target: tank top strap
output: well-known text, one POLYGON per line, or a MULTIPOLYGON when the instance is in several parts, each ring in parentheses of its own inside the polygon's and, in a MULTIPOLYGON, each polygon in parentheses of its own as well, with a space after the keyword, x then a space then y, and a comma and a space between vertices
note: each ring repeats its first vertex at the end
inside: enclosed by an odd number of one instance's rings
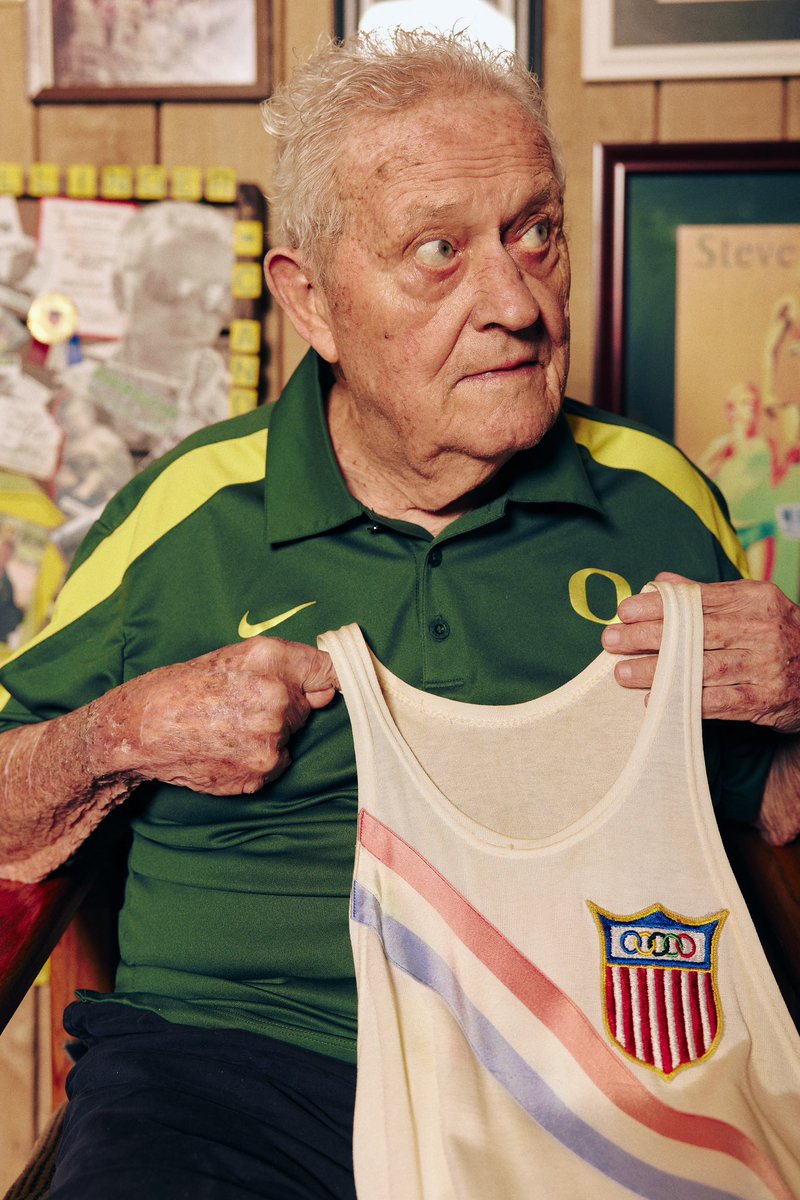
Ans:
POLYGON ((317 646, 331 657, 350 718, 359 777, 370 778, 367 769, 374 766, 376 740, 380 739, 389 745, 391 741, 382 719, 383 709, 380 687, 370 653, 360 627, 354 623, 318 635, 317 646))
POLYGON ((700 586, 695 583, 676 583, 662 581, 647 586, 660 592, 664 609, 664 630, 651 697, 651 703, 658 703, 662 710, 676 715, 680 713, 685 732, 690 736, 700 736, 701 725, 704 629, 700 586))

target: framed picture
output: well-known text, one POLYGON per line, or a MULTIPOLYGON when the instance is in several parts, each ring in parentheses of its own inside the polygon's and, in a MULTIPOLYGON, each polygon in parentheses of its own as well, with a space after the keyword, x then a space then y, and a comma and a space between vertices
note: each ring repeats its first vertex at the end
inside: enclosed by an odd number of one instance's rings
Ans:
POLYGON ((594 401, 598 406, 629 415, 675 441, 722 489, 756 577, 773 579, 796 600, 800 565, 800 142, 728 144, 608 145, 596 148, 596 336, 594 401))
POLYGON ((29 94, 36 102, 62 102, 250 99, 267 97, 270 89, 270 45, 269 0, 47 0, 26 0, 29 94))
POLYGON ((445 31, 467 29, 476 39, 498 48, 516 50, 541 82, 542 76, 542 24, 543 0, 427 0, 335 0, 335 28, 337 38, 346 37, 360 29, 369 30, 400 25, 409 29, 423 27, 445 31))
POLYGON ((796 0, 583 0, 582 18, 583 38, 582 52, 583 76, 586 80, 617 80, 792 75, 800 71, 800 25, 796 0))

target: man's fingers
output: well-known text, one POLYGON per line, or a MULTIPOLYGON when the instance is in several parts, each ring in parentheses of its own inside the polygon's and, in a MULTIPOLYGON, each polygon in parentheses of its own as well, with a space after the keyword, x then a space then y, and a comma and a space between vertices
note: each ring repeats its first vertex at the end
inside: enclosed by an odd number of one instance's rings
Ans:
POLYGON ((629 625, 618 624, 607 626, 602 635, 602 644, 607 651, 617 654, 633 654, 655 652, 660 648, 663 626, 663 622, 659 620, 637 622, 629 625))
POLYGON ((650 688, 655 674, 657 659, 657 655, 642 655, 636 658, 627 659, 617 664, 615 668, 615 679, 624 687, 637 689, 650 688))
MULTIPOLYGON (((748 656, 744 654, 731 653, 705 652, 704 657, 704 688, 728 693, 733 689, 748 686, 752 672, 748 656)), ((657 654, 643 654, 633 658, 624 660, 615 666, 615 675, 618 681, 626 687, 639 688, 648 688, 652 685, 657 662, 657 654)))
POLYGON ((295 685, 308 695, 315 693, 327 693, 338 690, 339 686, 330 655, 304 643, 292 642, 275 637, 253 639, 252 644, 258 657, 249 664, 250 668, 281 679, 289 686, 295 685))

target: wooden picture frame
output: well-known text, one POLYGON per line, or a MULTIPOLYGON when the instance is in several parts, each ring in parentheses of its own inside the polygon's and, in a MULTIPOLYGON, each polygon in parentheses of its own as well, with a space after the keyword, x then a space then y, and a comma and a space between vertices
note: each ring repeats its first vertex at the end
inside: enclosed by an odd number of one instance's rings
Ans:
POLYGON ((639 144, 597 144, 594 163, 595 292, 596 304, 593 402, 600 407, 640 418, 667 436, 672 436, 671 401, 673 379, 671 361, 674 351, 674 231, 682 221, 756 224, 800 220, 800 141, 778 142, 639 144), (646 331, 651 348, 643 367, 631 374, 630 353, 631 334, 646 331), (629 393, 647 371, 658 386, 657 396, 646 410, 629 393), (644 245, 631 257, 631 237, 640 229, 644 245), (637 274, 637 260, 650 253, 648 269, 637 274), (789 200, 782 197, 786 180, 791 182, 789 200), (649 243, 643 223, 652 225, 649 243), (779 183, 782 194, 776 195, 773 184, 779 183))
POLYGON ((595 153, 596 335, 593 401, 595 405, 633 418, 677 443, 722 489, 756 578, 770 578, 793 598, 800 598, 800 366, 794 347, 800 340, 800 141, 726 144, 599 145, 595 153))
POLYGON ((759 0, 719 0, 711 5, 704 0, 674 0, 666 5, 662 0, 582 0, 582 75, 586 81, 608 81, 612 80, 773 76, 797 74, 800 69, 800 36, 796 0, 771 0, 768 5, 759 0))
POLYGON ((29 96, 36 102, 126 102, 252 100, 268 97, 271 86, 271 33, 269 0, 190 0, 186 3, 150 3, 146 0, 117 0, 116 5, 74 6, 65 0, 26 0, 29 96))

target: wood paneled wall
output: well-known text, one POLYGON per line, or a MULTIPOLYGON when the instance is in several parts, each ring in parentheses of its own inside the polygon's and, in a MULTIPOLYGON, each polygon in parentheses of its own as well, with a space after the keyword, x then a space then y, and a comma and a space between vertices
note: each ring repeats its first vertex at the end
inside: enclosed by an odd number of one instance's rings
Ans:
MULTIPOLYGON (((545 41, 543 73, 554 125, 564 147, 568 173, 567 223, 573 262, 571 395, 590 400, 594 326, 592 148, 594 142, 800 139, 800 78, 583 84, 580 78, 580 0, 546 0, 544 18, 545 41)), ((3 48, 3 68, 0 72, 0 160, 113 163, 228 166, 268 190, 271 167, 271 146, 261 128, 256 104, 244 103, 176 103, 121 105, 32 105, 26 98, 23 6, 19 0, 0 0, 0 44, 3 48)), ((320 35, 333 29, 332 0, 272 0, 274 78, 282 81, 320 35)), ((302 353, 303 345, 287 322, 273 311, 269 316, 270 394, 274 397, 302 353)))
MULTIPOLYGON (((544 18, 545 40, 543 70, 553 121, 564 147, 568 173, 567 221, 573 264, 573 349, 569 391, 579 399, 590 400, 594 321, 594 257, 592 147, 595 142, 781 139, 800 138, 800 78, 583 84, 580 78, 580 0, 546 0, 544 18)), ((253 103, 186 103, 35 106, 26 98, 24 20, 22 0, 0 0, 0 161, 53 161, 63 165, 72 162, 226 166, 268 190, 271 170, 271 148, 253 103)), ((18 1154, 25 1153, 37 1119, 34 1087, 27 1105, 21 1098, 32 1071, 22 1066, 34 1041, 36 1024, 32 1002, 4 1043, 6 1070, 0 1053, 0 1075, 13 1082, 19 1128, 7 1125, 0 1143, 0 1186, 7 1182, 18 1154)), ((274 79, 280 82, 332 25, 332 0, 272 0, 274 79)), ((268 319, 270 396, 274 397, 302 354, 304 345, 280 314, 272 310, 268 319)))

